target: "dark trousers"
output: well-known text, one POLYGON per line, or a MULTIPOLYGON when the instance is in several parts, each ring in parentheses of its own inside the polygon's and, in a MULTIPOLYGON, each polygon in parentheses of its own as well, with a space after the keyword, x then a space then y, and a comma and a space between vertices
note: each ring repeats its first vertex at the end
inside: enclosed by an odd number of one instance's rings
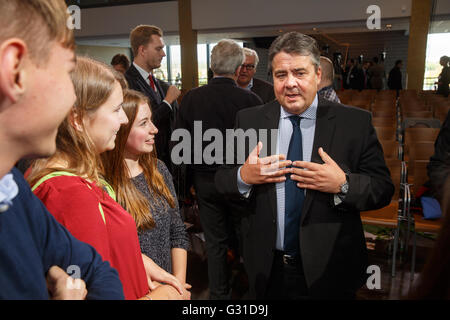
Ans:
POLYGON ((193 174, 193 180, 199 208, 200 219, 205 237, 207 256, 210 299, 231 299, 231 268, 227 261, 227 254, 228 248, 233 247, 239 251, 240 247, 240 212, 243 208, 237 204, 230 201, 219 194, 215 186, 214 179, 214 173, 199 173, 197 172, 193 174))
POLYGON ((303 300, 308 299, 308 290, 300 256, 298 257, 294 263, 286 263, 283 258, 281 251, 275 251, 274 258, 266 293, 266 299, 279 300, 303 300))

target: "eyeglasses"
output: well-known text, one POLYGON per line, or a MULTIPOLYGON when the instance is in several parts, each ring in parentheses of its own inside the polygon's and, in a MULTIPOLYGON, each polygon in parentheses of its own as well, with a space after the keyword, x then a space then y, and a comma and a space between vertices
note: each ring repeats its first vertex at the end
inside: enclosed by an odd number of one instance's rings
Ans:
POLYGON ((253 70, 255 67, 255 65, 251 64, 242 64, 241 67, 246 69, 249 70, 253 70))

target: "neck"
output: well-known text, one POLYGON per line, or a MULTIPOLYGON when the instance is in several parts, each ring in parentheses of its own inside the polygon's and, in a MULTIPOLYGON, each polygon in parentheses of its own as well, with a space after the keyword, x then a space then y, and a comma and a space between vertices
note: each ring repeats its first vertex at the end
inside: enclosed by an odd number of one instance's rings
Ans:
MULTIPOLYGON (((13 155, 9 152, 5 152, 5 153, 0 154, 0 179, 8 173, 14 166, 17 161, 21 159, 20 158, 13 155)), ((7 150, 9 149, 4 149, 0 146, 1 150, 7 150)))
POLYGON ((150 69, 143 59, 139 56, 137 56, 136 58, 135 56, 134 63, 136 64, 143 69, 148 72, 151 73, 153 69, 150 69))
POLYGON ((128 169, 129 170, 130 178, 133 178, 143 172, 143 169, 139 163, 139 157, 135 156, 126 155, 124 158, 128 169))
POLYGON ((215 73, 214 72, 214 77, 224 77, 234 80, 236 83, 238 76, 235 74, 220 75, 215 73))
POLYGON ((250 82, 250 81, 246 83, 241 83, 237 81, 236 80, 237 85, 242 88, 246 89, 250 82))
POLYGON ((332 85, 332 83, 330 82, 326 82, 328 83, 325 83, 322 85, 321 86, 319 89, 320 90, 324 88, 332 85))

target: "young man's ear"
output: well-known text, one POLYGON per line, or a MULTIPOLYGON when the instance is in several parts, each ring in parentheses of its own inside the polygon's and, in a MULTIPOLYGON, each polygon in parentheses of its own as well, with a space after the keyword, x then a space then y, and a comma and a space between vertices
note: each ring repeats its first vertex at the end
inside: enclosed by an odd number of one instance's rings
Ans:
POLYGON ((13 38, 3 42, 0 46, 0 89, 1 95, 8 98, 13 103, 17 103, 25 92, 27 76, 26 64, 30 62, 27 56, 28 51, 25 43, 19 39, 13 38))

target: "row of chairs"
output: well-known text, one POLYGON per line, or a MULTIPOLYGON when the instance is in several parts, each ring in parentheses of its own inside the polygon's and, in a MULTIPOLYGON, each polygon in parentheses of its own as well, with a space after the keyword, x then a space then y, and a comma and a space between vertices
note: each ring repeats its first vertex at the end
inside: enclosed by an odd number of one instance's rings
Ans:
MULTIPOLYGON (((435 221, 425 220, 418 214, 411 213, 411 202, 414 192, 427 181, 427 165, 431 156, 434 152, 434 143, 439 132, 439 128, 432 128, 440 126, 440 119, 429 118, 427 118, 442 107, 430 108, 431 104, 421 103, 416 92, 412 91, 401 91, 393 106, 391 102, 379 102, 388 100, 376 99, 377 95, 373 97, 370 107, 373 117, 373 123, 384 152, 385 161, 389 169, 396 188, 390 205, 379 210, 362 212, 361 217, 364 224, 386 227, 393 229, 392 270, 392 277, 396 275, 396 260, 398 246, 405 247, 405 254, 408 248, 410 232, 413 232, 413 248, 411 268, 411 280, 413 277, 415 268, 416 238, 417 232, 439 232, 441 221, 435 221), (421 124, 417 127, 408 128, 405 124, 409 117, 422 119, 421 124), (427 119, 433 119, 433 121, 427 121, 427 119)), ((409 121, 414 125, 417 123, 409 121)))

